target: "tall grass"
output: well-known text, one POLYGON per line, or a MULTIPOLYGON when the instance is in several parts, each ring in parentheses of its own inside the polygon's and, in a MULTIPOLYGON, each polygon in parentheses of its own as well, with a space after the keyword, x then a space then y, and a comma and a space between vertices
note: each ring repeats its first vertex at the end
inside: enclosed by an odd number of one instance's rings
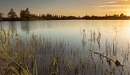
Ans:
POLYGON ((82 33, 82 38, 81 40, 83 49, 82 52, 78 48, 69 46, 64 40, 60 40, 53 42, 49 38, 37 37, 39 36, 32 34, 28 43, 21 39, 23 38, 17 33, 16 32, 13 36, 9 31, 5 31, 4 29, 0 29, 0 75, 128 75, 130 74, 129 67, 130 69, 129 62, 129 53, 130 55, 129 48, 129 43, 127 49, 122 51, 123 50, 118 49, 118 46, 117 41, 113 40, 112 42, 105 40, 105 50, 101 50, 101 46, 102 46, 100 42, 102 41, 101 36, 102 36, 100 31, 96 32, 97 31, 91 31, 90 34, 90 38, 88 39, 84 29, 82 33), (98 44, 97 45, 97 46, 94 45, 98 44))

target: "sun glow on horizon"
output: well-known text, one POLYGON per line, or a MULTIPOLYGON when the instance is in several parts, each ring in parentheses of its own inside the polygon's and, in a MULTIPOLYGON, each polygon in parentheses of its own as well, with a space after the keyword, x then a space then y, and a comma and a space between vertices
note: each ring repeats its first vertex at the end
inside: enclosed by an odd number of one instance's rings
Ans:
POLYGON ((130 16, 130 10, 128 10, 127 15, 130 16))

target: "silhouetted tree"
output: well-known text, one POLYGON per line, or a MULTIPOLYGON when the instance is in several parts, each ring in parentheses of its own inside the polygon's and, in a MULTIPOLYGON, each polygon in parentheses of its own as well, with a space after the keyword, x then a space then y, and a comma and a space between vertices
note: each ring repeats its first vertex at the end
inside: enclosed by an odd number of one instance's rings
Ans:
POLYGON ((120 17, 123 18, 124 16, 123 12, 122 14, 121 12, 120 17))
POLYGON ((26 10, 21 10, 20 13, 20 19, 23 20, 27 21, 32 20, 38 20, 42 17, 36 16, 38 15, 32 14, 30 13, 29 8, 26 8, 26 10))
POLYGON ((8 19, 13 20, 17 18, 17 16, 14 10, 13 9, 12 7, 10 11, 8 14, 8 19))
POLYGON ((29 8, 26 8, 25 12, 25 16, 27 20, 30 20, 30 13, 29 8))
POLYGON ((58 15, 53 15, 53 19, 55 20, 58 20, 58 15))
POLYGON ((52 15, 51 14, 47 14, 46 17, 47 20, 51 20, 52 19, 52 15))
POLYGON ((82 19, 89 19, 91 17, 87 15, 85 16, 83 16, 82 19))
POLYGON ((26 10, 21 10, 20 13, 20 19, 23 20, 30 20, 30 13, 29 8, 26 8, 26 10))
POLYGON ((20 13, 20 19, 22 20, 26 20, 25 14, 25 10, 21 10, 20 13))
POLYGON ((45 20, 46 18, 46 16, 44 14, 41 16, 42 20, 45 20))
POLYGON ((3 12, 2 14, 0 11, 0 21, 2 21, 3 12))

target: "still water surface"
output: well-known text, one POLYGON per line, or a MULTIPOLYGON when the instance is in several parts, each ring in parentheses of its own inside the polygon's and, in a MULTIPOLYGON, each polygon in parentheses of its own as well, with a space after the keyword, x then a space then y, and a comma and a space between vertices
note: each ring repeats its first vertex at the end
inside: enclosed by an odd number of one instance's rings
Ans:
POLYGON ((117 43, 118 41, 118 45, 122 47, 127 46, 128 43, 130 43, 130 21, 128 20, 58 20, 51 20, 49 21, 21 21, 11 22, 7 21, 3 22, 0 22, 0 27, 9 30, 7 29, 11 30, 12 33, 16 33, 16 32, 20 34, 23 38, 27 38, 25 37, 32 35, 33 33, 39 36, 40 36, 44 37, 49 38, 53 41, 58 40, 64 40, 65 42, 69 42, 71 46, 72 45, 77 47, 81 47, 82 46, 82 42, 81 42, 83 37, 82 34, 84 29, 85 29, 86 39, 87 41, 90 37, 92 31, 92 33, 95 32, 97 37, 98 33, 99 30, 101 34, 101 44, 104 44, 105 39, 106 40, 112 41, 116 38, 117 43))

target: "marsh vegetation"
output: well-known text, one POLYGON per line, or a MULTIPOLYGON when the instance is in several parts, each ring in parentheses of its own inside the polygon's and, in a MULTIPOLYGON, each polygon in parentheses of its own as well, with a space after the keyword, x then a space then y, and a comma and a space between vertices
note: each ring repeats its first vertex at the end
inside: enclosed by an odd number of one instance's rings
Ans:
MULTIPOLYGON (((33 33, 30 37, 27 43, 22 38, 17 32, 13 34, 9 30, 5 32, 5 29, 0 29, 0 75, 49 75, 128 75, 130 74, 129 67, 130 69, 129 62, 130 64, 129 57, 130 53, 129 49, 129 43, 127 46, 124 50, 119 49, 118 44, 118 39, 117 41, 115 36, 112 41, 104 40, 102 40, 102 32, 94 30, 91 30, 89 35, 86 34, 86 29, 81 30, 81 37, 82 49, 79 48, 74 46, 71 46, 63 40, 55 40, 55 42, 52 42, 50 38, 41 37, 36 35, 33 33), (101 45, 100 41, 104 41, 106 43, 103 45, 101 45), (104 46, 105 48, 106 49, 102 50, 101 46, 104 46)), ((114 33, 117 34, 117 32, 114 33)))

